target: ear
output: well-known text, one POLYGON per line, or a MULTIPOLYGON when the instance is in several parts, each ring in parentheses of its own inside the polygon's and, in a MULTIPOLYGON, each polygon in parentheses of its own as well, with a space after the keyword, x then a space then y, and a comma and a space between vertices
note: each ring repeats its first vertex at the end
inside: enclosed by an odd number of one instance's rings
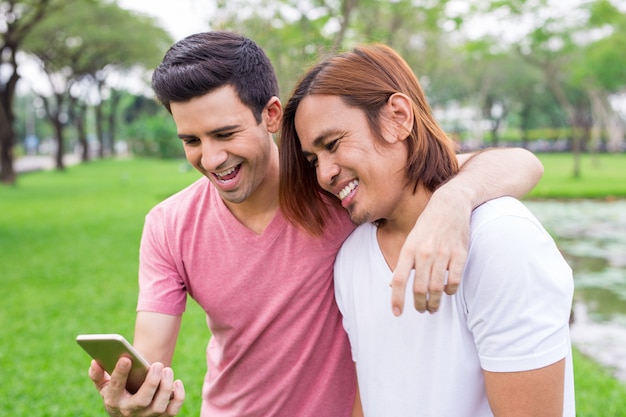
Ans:
POLYGON ((268 102, 264 110, 264 117, 266 117, 266 122, 268 130, 272 133, 278 132, 280 125, 282 119, 283 111, 282 105, 279 98, 274 95, 268 102))
POLYGON ((388 127, 389 135, 385 137, 389 142, 402 141, 408 137, 413 127, 414 119, 414 113, 411 99, 403 93, 395 93, 390 96, 386 105, 386 113, 387 117, 391 122, 388 127))

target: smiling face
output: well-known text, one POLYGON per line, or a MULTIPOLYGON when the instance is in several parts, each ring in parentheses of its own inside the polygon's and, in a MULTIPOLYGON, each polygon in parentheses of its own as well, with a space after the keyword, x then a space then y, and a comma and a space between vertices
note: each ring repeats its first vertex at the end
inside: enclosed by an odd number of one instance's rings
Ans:
POLYGON ((339 198, 343 207, 347 209, 353 222, 359 224, 394 217, 402 199, 406 184, 405 170, 407 157, 406 148, 396 135, 397 129, 389 128, 392 120, 381 115, 382 130, 385 141, 378 140, 370 129, 364 113, 359 109, 347 106, 340 97, 327 95, 309 95, 302 100, 295 115, 295 127, 305 156, 316 169, 317 180, 322 188, 339 198))
POLYGON ((231 86, 225 86, 211 92, 184 102, 171 102, 171 112, 177 127, 178 135, 183 142, 187 160, 213 183, 223 199, 227 203, 243 203, 265 192, 277 182, 277 171, 278 167, 277 150, 271 135, 278 129, 281 115, 280 103, 277 98, 271 99, 263 112, 261 123, 257 123, 251 110, 243 104, 231 86))

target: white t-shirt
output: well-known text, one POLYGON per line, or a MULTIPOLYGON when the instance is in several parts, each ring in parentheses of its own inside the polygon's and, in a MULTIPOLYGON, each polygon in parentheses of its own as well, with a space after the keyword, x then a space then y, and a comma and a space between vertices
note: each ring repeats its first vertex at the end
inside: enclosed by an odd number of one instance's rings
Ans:
POLYGON ((409 417, 413 416, 454 417, 471 417, 492 416, 485 390, 482 370, 497 372, 507 372, 537 369, 566 358, 564 416, 575 416, 574 391, 569 322, 573 290, 572 272, 549 235, 524 205, 512 198, 504 197, 486 203, 474 210, 471 221, 471 235, 468 257, 460 287, 454 296, 443 296, 439 311, 435 314, 420 314, 413 309, 412 291, 408 291, 403 315, 395 318, 391 311, 391 291, 389 285, 392 274, 378 246, 375 225, 365 224, 356 229, 344 243, 335 263, 335 282, 337 303, 343 315, 343 323, 351 342, 353 359, 356 363, 361 398, 366 417, 409 417))

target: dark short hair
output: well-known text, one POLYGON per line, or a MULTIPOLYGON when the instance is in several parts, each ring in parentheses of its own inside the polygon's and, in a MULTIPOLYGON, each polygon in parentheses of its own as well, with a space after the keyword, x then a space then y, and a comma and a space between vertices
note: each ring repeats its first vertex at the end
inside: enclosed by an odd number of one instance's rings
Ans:
POLYGON ((226 85, 233 86, 241 101, 252 110, 256 119, 260 124, 262 112, 268 101, 274 96, 279 96, 278 84, 273 66, 264 51, 253 41, 241 35, 230 32, 215 31, 193 34, 179 41, 168 50, 161 63, 155 70, 152 77, 152 86, 159 101, 171 112, 170 102, 184 102, 203 95, 226 85))

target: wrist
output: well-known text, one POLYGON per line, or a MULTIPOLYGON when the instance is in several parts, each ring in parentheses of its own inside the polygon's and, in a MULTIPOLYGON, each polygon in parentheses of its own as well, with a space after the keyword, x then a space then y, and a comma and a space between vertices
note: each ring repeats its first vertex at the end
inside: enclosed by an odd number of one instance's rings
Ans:
POLYGON ((455 177, 437 189, 433 194, 433 198, 449 203, 452 202, 459 207, 459 209, 465 208, 470 211, 484 202, 479 197, 475 187, 467 184, 455 177))

